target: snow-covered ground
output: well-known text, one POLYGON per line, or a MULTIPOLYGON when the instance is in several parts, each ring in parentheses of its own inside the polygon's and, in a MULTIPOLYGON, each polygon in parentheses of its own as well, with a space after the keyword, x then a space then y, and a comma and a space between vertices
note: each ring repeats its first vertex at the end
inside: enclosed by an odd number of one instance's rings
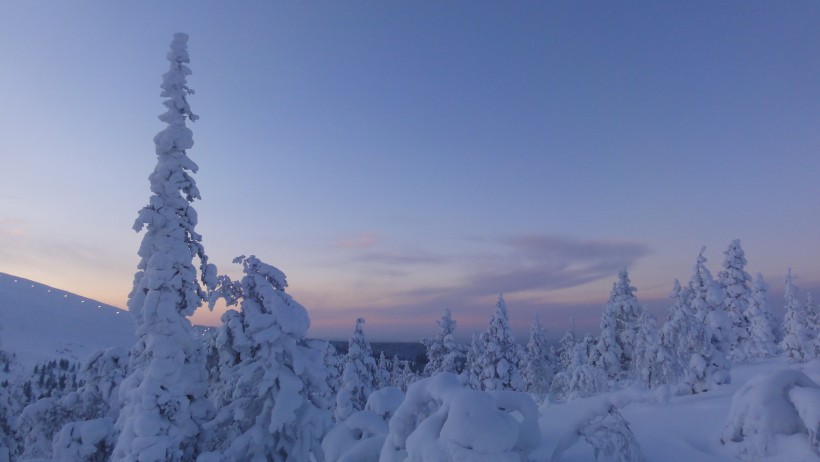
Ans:
MULTIPOLYGON (((557 442, 578 418, 605 400, 613 400, 627 403, 619 410, 629 423, 648 461, 675 462, 721 462, 738 460, 733 448, 723 445, 720 440, 723 429, 729 415, 733 395, 752 377, 786 368, 801 370, 816 382, 820 384, 820 360, 801 365, 791 364, 783 356, 734 367, 731 372, 732 382, 705 393, 685 396, 670 396, 666 402, 662 393, 642 393, 629 390, 573 401, 563 404, 546 404, 540 408, 540 424, 542 432, 542 447, 530 457, 533 462, 549 461, 557 442)), ((820 462, 820 457, 812 451, 805 435, 775 437, 776 453, 758 460, 766 462, 820 462)), ((585 462, 595 460, 590 446, 582 440, 565 452, 560 460, 564 462, 585 462)))
POLYGON ((18 361, 29 368, 40 362, 58 358, 84 362, 91 353, 107 347, 118 346, 130 349, 136 341, 133 317, 128 312, 94 300, 19 277, 0 273, 0 349, 16 355, 18 361))

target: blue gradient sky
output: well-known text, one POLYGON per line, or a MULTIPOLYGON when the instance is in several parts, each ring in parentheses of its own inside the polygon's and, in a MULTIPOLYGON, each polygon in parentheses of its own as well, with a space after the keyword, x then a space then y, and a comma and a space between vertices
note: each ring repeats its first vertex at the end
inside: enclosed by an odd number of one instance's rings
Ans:
MULTIPOLYGON (((172 33, 190 33, 192 109, 202 117, 192 127, 196 144, 188 154, 202 168, 196 177, 204 199, 196 204, 208 254, 222 272, 237 275, 229 260, 238 254, 254 254, 288 273, 292 294, 311 311, 312 335, 345 338, 362 315, 371 339, 415 339, 432 333, 442 309, 450 307, 464 337, 485 325, 498 292, 505 292, 513 324, 524 330, 536 311, 556 336, 575 315, 581 329, 593 326, 619 268, 627 265, 641 300, 662 311, 674 278, 687 279, 702 244, 716 274, 730 240, 741 237, 751 272, 762 272, 776 293, 789 265, 804 289, 820 288, 820 2, 229 2, 5 2, 0 24, 0 160, 0 270, 124 307, 142 238, 130 226, 149 195, 147 177, 155 163, 152 138, 161 128, 159 86, 172 33)), ((215 324, 220 314, 201 309, 196 321, 215 324)))

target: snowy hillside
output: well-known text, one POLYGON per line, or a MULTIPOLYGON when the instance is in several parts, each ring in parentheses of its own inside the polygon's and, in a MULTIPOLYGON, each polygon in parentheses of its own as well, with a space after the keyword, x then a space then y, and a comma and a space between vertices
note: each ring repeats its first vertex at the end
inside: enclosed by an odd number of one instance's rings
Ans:
POLYGON ((0 273, 0 348, 10 353, 14 353, 22 364, 29 367, 43 361, 60 358, 84 362, 90 354, 98 350, 114 346, 130 349, 135 342, 134 323, 128 312, 78 295, 15 276, 0 273))

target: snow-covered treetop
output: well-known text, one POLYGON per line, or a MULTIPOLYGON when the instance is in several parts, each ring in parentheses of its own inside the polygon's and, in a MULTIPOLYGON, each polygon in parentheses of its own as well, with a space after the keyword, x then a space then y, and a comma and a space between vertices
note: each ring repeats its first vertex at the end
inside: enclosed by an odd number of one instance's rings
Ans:
POLYGON ((784 280, 785 284, 785 292, 784 297, 787 301, 787 303, 796 303, 797 297, 797 287, 793 284, 796 277, 792 275, 792 271, 791 268, 788 268, 787 274, 784 280))
MULTIPOLYGON (((699 253, 690 282, 690 289, 694 291, 695 295, 695 300, 699 298, 710 305, 709 310, 722 303, 723 295, 723 290, 714 280, 710 271, 706 268, 705 263, 709 260, 703 255, 706 249, 704 245, 699 253)), ((700 304, 696 308, 700 313, 702 309, 708 309, 700 304)))
POLYGON ((197 272, 192 262, 193 256, 200 259, 199 271, 201 280, 210 291, 216 283, 216 267, 208 263, 208 258, 201 243, 201 236, 194 231, 198 220, 196 210, 189 204, 201 196, 191 173, 197 172, 198 166, 186 155, 186 150, 193 146, 192 132, 186 125, 186 119, 197 120, 187 103, 187 95, 193 93, 187 85, 186 76, 192 74, 188 67, 187 34, 175 34, 168 57, 170 68, 163 76, 161 96, 166 99, 163 103, 168 110, 158 117, 169 125, 154 137, 157 159, 155 169, 149 176, 151 195, 148 205, 139 211, 133 227, 137 232, 147 229, 138 253, 141 258, 137 268, 145 274, 146 280, 140 275, 135 280, 135 285, 129 300, 129 308, 141 323, 145 290, 157 289, 175 292, 183 299, 173 302, 179 312, 186 316, 192 314, 206 297, 197 278, 197 272))
POLYGON ((287 285, 285 274, 277 268, 264 262, 252 255, 248 257, 241 256, 234 259, 234 263, 239 263, 243 265, 244 276, 241 282, 242 292, 245 298, 257 300, 261 303, 243 303, 243 309, 247 315, 256 314, 250 312, 258 309, 261 313, 272 314, 283 331, 301 338, 305 336, 310 325, 309 317, 305 308, 284 292, 287 285))
POLYGON ((511 344, 515 342, 514 337, 510 329, 509 324, 508 313, 503 295, 499 295, 494 311, 489 323, 487 335, 488 338, 494 341, 505 342, 511 344))
POLYGON ((729 309, 743 311, 745 302, 744 298, 748 296, 750 290, 748 284, 752 281, 751 277, 744 269, 747 263, 744 252, 741 247, 739 239, 735 239, 729 246, 724 253, 725 259, 722 265, 724 269, 719 273, 719 280, 726 292, 726 304, 729 309))

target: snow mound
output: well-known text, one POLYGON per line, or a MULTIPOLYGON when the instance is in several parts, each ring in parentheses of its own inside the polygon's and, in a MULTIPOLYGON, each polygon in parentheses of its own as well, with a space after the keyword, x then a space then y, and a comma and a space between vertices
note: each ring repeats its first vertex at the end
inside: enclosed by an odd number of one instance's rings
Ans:
POLYGON ((728 419, 723 431, 721 440, 724 444, 735 447, 741 457, 752 460, 776 453, 776 436, 802 434, 807 435, 817 452, 817 432, 820 425, 820 386, 802 372, 789 369, 754 376, 734 394, 728 419))
POLYGON ((540 434, 537 423, 538 413, 534 402, 528 394, 509 391, 484 392, 466 388, 456 375, 449 373, 441 373, 432 377, 421 380, 410 385, 405 399, 389 423, 389 431, 379 460, 385 462, 414 462, 431 461, 454 462, 460 461, 491 462, 519 462, 527 459, 529 455, 540 443, 540 434))

